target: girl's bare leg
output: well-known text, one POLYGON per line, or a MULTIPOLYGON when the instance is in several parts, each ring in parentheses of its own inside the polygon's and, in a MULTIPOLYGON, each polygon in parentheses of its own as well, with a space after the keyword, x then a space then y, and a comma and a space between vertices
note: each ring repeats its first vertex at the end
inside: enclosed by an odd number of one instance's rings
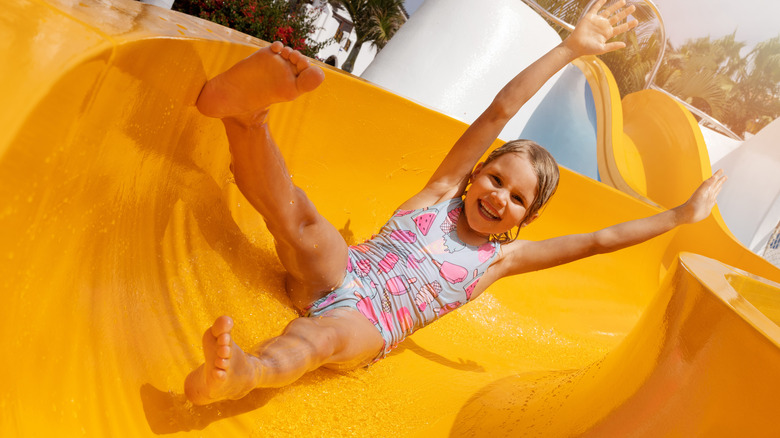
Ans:
MULTIPOLYGON (((296 52, 276 44, 261 50, 205 84, 197 103, 198 108, 204 115, 222 118, 229 141, 235 179, 239 189, 263 217, 276 242, 278 255, 289 274, 288 293, 296 307, 303 309, 341 283, 346 270, 347 246, 338 231, 320 215, 305 194, 292 183, 288 170, 266 124, 267 109, 275 103, 291 100, 317 87, 324 78, 322 71, 296 52)), ((203 336, 205 363, 189 374, 185 381, 185 393, 194 404, 205 404, 218 400, 239 398, 255 388, 284 386, 298 379, 305 373, 321 366, 345 368, 362 365, 376 356, 384 344, 382 337, 369 320, 354 309, 334 309, 321 318, 299 318, 291 322, 282 335, 265 342, 246 353, 231 340, 233 321, 228 317, 219 317, 203 336)))
POLYGON ((225 399, 239 399, 255 388, 285 386, 295 381, 307 372, 323 366, 341 369, 354 368, 366 364, 376 356, 383 347, 383 340, 380 334, 364 316, 353 309, 340 308, 333 310, 321 318, 299 318, 292 321, 280 336, 271 339, 255 347, 247 354, 232 339, 233 320, 226 316, 219 317, 203 336, 203 345, 206 362, 188 375, 185 381, 185 395, 195 404, 202 405, 225 399))
POLYGON ((262 49, 211 80, 205 85, 197 102, 198 109, 205 115, 222 118, 229 141, 236 183, 246 198, 264 218, 277 246, 277 252, 288 273, 288 293, 294 305, 302 310, 340 284, 346 271, 347 257, 347 246, 337 229, 321 216, 302 190, 293 184, 283 158, 270 133, 266 120, 269 107, 275 103, 292 100, 318 86, 324 78, 323 70, 310 64, 304 56, 277 42, 269 47, 262 49))

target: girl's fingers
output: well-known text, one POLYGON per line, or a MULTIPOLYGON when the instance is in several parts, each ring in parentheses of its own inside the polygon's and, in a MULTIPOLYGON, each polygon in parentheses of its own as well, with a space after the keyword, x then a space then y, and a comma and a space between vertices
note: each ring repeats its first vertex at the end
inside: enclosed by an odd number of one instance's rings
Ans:
MULTIPOLYGON (((607 8, 603 11, 605 17, 609 17, 618 10, 624 6, 625 6, 626 2, 625 0, 622 0, 615 3, 607 8)), ((602 2, 598 2, 602 4, 604 3, 602 2)))
POLYGON ((604 48, 605 52, 609 52, 614 50, 618 50, 626 47, 626 44, 623 42, 617 41, 619 42, 613 42, 605 44, 604 48))
POLYGON ((601 9, 606 2, 606 0, 600 0, 592 6, 591 11, 590 9, 589 13, 598 14, 600 9, 601 9))
POLYGON ((632 5, 620 11, 616 14, 610 17, 609 21, 613 25, 620 22, 621 21, 634 12, 636 9, 634 5, 632 5))
POLYGON ((728 178, 724 176, 723 176, 716 181, 715 187, 716 193, 719 193, 722 188, 724 184, 727 180, 728 178))
POLYGON ((632 22, 625 23, 619 26, 615 27, 613 31, 613 35, 618 35, 628 31, 629 30, 635 27, 639 23, 635 20, 630 21, 632 22))

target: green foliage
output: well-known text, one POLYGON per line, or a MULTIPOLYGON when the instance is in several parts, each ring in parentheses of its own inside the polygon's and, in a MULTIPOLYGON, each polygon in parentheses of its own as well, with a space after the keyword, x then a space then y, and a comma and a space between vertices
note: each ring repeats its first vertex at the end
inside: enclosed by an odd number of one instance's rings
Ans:
POLYGON ((302 1, 300 5, 281 0, 176 0, 172 9, 205 19, 236 30, 269 42, 279 41, 301 52, 307 56, 312 57, 330 42, 317 43, 309 37, 317 30, 314 24, 316 17, 308 14, 302 1))
POLYGON ((715 117, 736 133, 751 132, 755 133, 772 121, 780 116, 780 36, 758 44, 751 50, 746 52, 745 43, 736 41, 734 33, 716 40, 706 37, 688 41, 678 49, 671 48, 667 57, 668 62, 657 76, 656 84, 715 117))
POLYGON ((401 11, 403 0, 328 0, 332 5, 343 7, 349 14, 353 22, 356 38, 356 42, 342 68, 346 71, 351 72, 358 54, 363 43, 371 41, 380 51, 405 21, 401 11))

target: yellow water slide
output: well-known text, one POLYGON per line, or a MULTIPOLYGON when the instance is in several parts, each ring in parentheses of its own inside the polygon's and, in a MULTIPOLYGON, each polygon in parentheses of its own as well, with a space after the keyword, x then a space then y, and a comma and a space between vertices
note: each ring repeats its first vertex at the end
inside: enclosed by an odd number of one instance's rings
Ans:
MULTIPOLYGON (((719 228, 715 217, 629 249, 500 282, 473 303, 414 335, 389 357, 369 368, 345 373, 317 370, 287 388, 254 391, 242 399, 195 408, 182 395, 184 376, 202 361, 201 332, 221 313, 235 316, 237 342, 246 346, 277 334, 295 315, 284 293, 284 276, 263 221, 241 196, 231 178, 226 140, 220 122, 200 116, 192 105, 204 81, 264 43, 209 23, 136 2, 92 0, 10 0, 0 16, 1 87, 0 132, 0 325, 5 342, 0 352, 0 437, 200 435, 204 436, 671 436, 771 436, 780 384, 780 272, 769 264, 709 237, 719 228)), ((294 178, 350 243, 369 237, 400 202, 420 187, 465 125, 334 70, 327 70, 323 86, 295 102, 275 107, 269 119, 294 178)), ((592 229, 655 212, 656 207, 564 169, 559 191, 540 219, 523 231, 529 240, 592 229)))
MULTIPOLYGON (((593 93, 597 124, 597 156, 599 176, 602 182, 649 204, 669 208, 685 202, 698 185, 713 173, 706 145, 697 121, 687 109, 663 92, 651 89, 629 94, 621 100, 617 85, 610 71, 602 61, 595 57, 584 57, 573 62, 584 74, 593 93)), ((695 242, 698 251, 732 264, 746 267, 773 279, 770 264, 754 254, 739 241, 728 228, 717 208, 705 226, 673 243, 672 252, 681 251, 695 242)))

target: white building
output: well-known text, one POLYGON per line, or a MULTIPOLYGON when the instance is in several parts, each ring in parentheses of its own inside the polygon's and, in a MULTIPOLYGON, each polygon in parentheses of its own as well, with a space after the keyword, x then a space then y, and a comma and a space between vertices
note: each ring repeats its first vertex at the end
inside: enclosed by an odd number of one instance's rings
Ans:
MULTIPOLYGON (((309 8, 317 18, 314 24, 318 29, 312 39, 318 42, 322 42, 335 37, 335 42, 325 47, 317 54, 317 58, 339 68, 344 64, 357 39, 352 20, 348 12, 342 6, 334 7, 325 0, 313 0, 309 8)), ((352 74, 360 76, 373 60, 377 53, 377 48, 371 43, 366 42, 361 48, 353 69, 352 74)), ((402 9, 404 16, 408 18, 406 11, 402 9)))

